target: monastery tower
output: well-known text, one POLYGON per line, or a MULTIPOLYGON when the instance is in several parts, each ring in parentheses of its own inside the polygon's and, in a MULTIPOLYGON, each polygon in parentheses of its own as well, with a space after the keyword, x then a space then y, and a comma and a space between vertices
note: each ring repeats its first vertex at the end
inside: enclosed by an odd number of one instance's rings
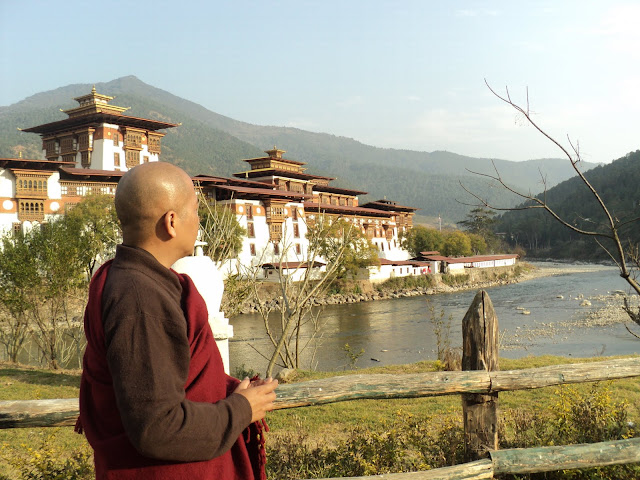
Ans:
POLYGON ((63 111, 69 118, 21 130, 27 132, 41 134, 43 145, 43 159, 0 158, 0 233, 12 228, 17 231, 29 226, 34 222, 43 223, 53 216, 63 214, 80 201, 84 195, 96 193, 114 195, 119 177, 128 169, 145 162, 158 161, 161 150, 161 140, 164 135, 160 130, 177 126, 176 124, 123 115, 128 108, 108 104, 114 98, 97 93, 95 86, 89 94, 74 98, 79 106, 63 111))
POLYGON ((142 163, 158 161, 161 150, 161 140, 164 135, 157 130, 178 126, 174 124, 123 115, 128 108, 108 104, 114 97, 97 93, 94 86, 91 93, 74 99, 79 105, 74 108, 62 111, 68 115, 66 119, 22 130, 42 135, 44 157, 51 161, 59 160, 71 163, 77 168, 100 170, 126 170, 142 163))

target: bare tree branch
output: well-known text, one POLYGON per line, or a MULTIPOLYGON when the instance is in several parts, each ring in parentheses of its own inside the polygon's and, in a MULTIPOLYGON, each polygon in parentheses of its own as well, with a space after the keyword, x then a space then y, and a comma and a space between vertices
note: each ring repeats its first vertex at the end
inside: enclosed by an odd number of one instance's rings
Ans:
MULTIPOLYGON (((606 254, 612 259, 619 269, 621 277, 627 282, 637 295, 640 295, 640 286, 636 280, 636 275, 631 273, 630 268, 627 264, 627 258, 636 269, 640 267, 640 259, 637 254, 637 245, 635 257, 632 247, 625 251, 619 235, 621 228, 639 219, 627 220, 623 222, 613 216, 599 193, 578 167, 582 160, 579 141, 573 141, 567 135, 568 149, 538 125, 532 118, 528 88, 526 90, 526 105, 522 107, 512 100, 509 90, 505 87, 505 94, 501 95, 495 91, 485 78, 485 84, 494 96, 511 107, 541 134, 557 147, 569 161, 576 174, 588 190, 598 206, 604 217, 604 222, 599 224, 595 221, 589 220, 595 226, 602 225, 604 231, 586 229, 573 224, 566 219, 561 217, 547 202, 547 194, 546 181, 543 176, 544 189, 543 194, 536 196, 520 192, 506 184, 493 162, 495 174, 486 174, 478 172, 471 172, 477 175, 490 179, 496 182, 507 191, 525 200, 523 205, 515 207, 500 207, 492 204, 486 199, 469 190, 461 181, 460 184, 465 191, 476 199, 483 206, 498 211, 510 211, 534 209, 541 209, 545 211, 556 221, 577 234, 593 238, 606 254), (605 238, 612 241, 614 248, 611 252, 600 240, 605 238)), ((640 325, 640 307, 638 312, 633 311, 625 298, 624 310, 635 323, 640 325)))

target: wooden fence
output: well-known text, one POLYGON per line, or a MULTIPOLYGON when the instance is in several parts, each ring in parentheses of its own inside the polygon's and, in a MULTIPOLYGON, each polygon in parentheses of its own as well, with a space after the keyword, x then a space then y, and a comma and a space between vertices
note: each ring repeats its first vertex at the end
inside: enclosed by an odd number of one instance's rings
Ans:
MULTIPOLYGON (((463 395, 463 411, 465 431, 465 450, 468 463, 426 471, 350 478, 359 478, 397 480, 470 479, 491 479, 496 474, 505 473, 518 474, 632 463, 640 462, 640 438, 590 444, 501 450, 497 450, 497 405, 499 392, 540 388, 544 387, 634 377, 640 376, 640 358, 619 359, 580 364, 569 364, 509 371, 497 371, 497 318, 488 294, 481 290, 474 299, 463 321, 463 367, 466 371, 395 375, 397 374, 352 375, 280 385, 275 409, 283 409, 361 399, 415 398, 429 396, 459 394, 463 395)), ((0 428, 43 427, 73 425, 78 415, 78 399, 66 399, 18 401, 0 401, 0 428)))

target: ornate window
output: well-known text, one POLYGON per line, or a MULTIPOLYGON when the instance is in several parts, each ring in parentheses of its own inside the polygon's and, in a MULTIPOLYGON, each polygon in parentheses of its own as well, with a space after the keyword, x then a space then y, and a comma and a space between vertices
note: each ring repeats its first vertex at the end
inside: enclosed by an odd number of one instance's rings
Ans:
POLYGON ((57 157, 59 154, 59 145, 56 140, 57 139, 50 139, 43 142, 44 144, 45 156, 46 158, 50 158, 57 157))
POLYGON ((29 173, 21 173, 15 170, 16 180, 16 196, 18 197, 47 198, 48 187, 47 182, 50 174, 45 175, 29 173))
POLYGON ((91 164, 91 152, 89 151, 82 151, 81 154, 81 165, 86 168, 89 168, 91 164))
POLYGON ((136 150, 127 150, 125 154, 126 155, 125 159, 126 165, 126 167, 130 169, 140 164, 140 152, 136 150))
POLYGON ((20 199, 18 202, 18 217, 20 221, 37 221, 42 222, 44 219, 44 201, 32 200, 24 200, 20 199))
POLYGON ((114 152, 114 167, 120 167, 120 155, 117 151, 115 154, 114 152))
POLYGON ((248 246, 250 246, 250 252, 251 256, 256 256, 256 249, 255 244, 252 243, 248 246))
POLYGON ((142 149, 142 139, 143 135, 141 133, 133 132, 127 132, 125 136, 125 148, 131 148, 142 149))
POLYGON ((86 182, 60 181, 62 196, 83 196, 93 194, 114 195, 116 190, 117 184, 113 183, 86 182))
POLYGON ((70 136, 66 136, 61 139, 60 142, 61 153, 64 155, 73 152, 75 153, 76 149, 76 141, 74 137, 70 136))
POLYGON ((249 238, 253 238, 255 237, 255 233, 254 224, 251 222, 249 222, 247 226, 247 235, 249 238))
POLYGON ((150 153, 155 153, 160 154, 161 152, 161 136, 152 134, 153 133, 149 133, 148 140, 148 149, 150 153))
POLYGON ((295 244, 295 248, 296 252, 297 255, 301 255, 301 245, 299 244, 295 244))
POLYGON ((250 204, 245 205, 247 218, 248 220, 252 220, 253 218, 253 206, 250 204))
POLYGON ((293 233, 295 238, 299 238, 300 236, 299 226, 298 224, 294 224, 293 227, 293 233))
POLYGON ((275 242, 279 242, 281 240, 282 236, 282 224, 278 223, 273 223, 269 225, 269 231, 271 240, 275 242))
POLYGON ((278 243, 274 243, 273 246, 274 255, 278 255, 280 254, 280 250, 279 245, 278 243))

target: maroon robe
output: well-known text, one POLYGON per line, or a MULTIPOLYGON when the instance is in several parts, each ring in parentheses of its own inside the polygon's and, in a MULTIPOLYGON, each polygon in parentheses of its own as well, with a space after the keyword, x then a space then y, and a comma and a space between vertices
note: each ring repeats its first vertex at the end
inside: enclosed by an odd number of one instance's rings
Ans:
MULTIPOLYGON (((96 480, 186 480, 213 479, 236 480, 260 480, 266 478, 264 470, 265 461, 264 442, 261 425, 257 423, 250 425, 229 450, 220 456, 209 460, 197 462, 172 462, 154 459, 141 455, 134 447, 126 435, 116 403, 111 377, 107 363, 105 338, 102 320, 102 293, 110 266, 111 260, 98 270, 91 281, 88 304, 85 313, 84 322, 87 345, 83 361, 83 370, 80 393, 80 413, 76 431, 84 432, 94 451, 96 480)), ((214 403, 233 393, 239 381, 225 374, 221 356, 209 325, 206 305, 189 276, 177 273, 182 287, 182 306, 187 322, 188 341, 190 349, 190 361, 187 381, 184 386, 186 397, 190 401, 214 403)))

